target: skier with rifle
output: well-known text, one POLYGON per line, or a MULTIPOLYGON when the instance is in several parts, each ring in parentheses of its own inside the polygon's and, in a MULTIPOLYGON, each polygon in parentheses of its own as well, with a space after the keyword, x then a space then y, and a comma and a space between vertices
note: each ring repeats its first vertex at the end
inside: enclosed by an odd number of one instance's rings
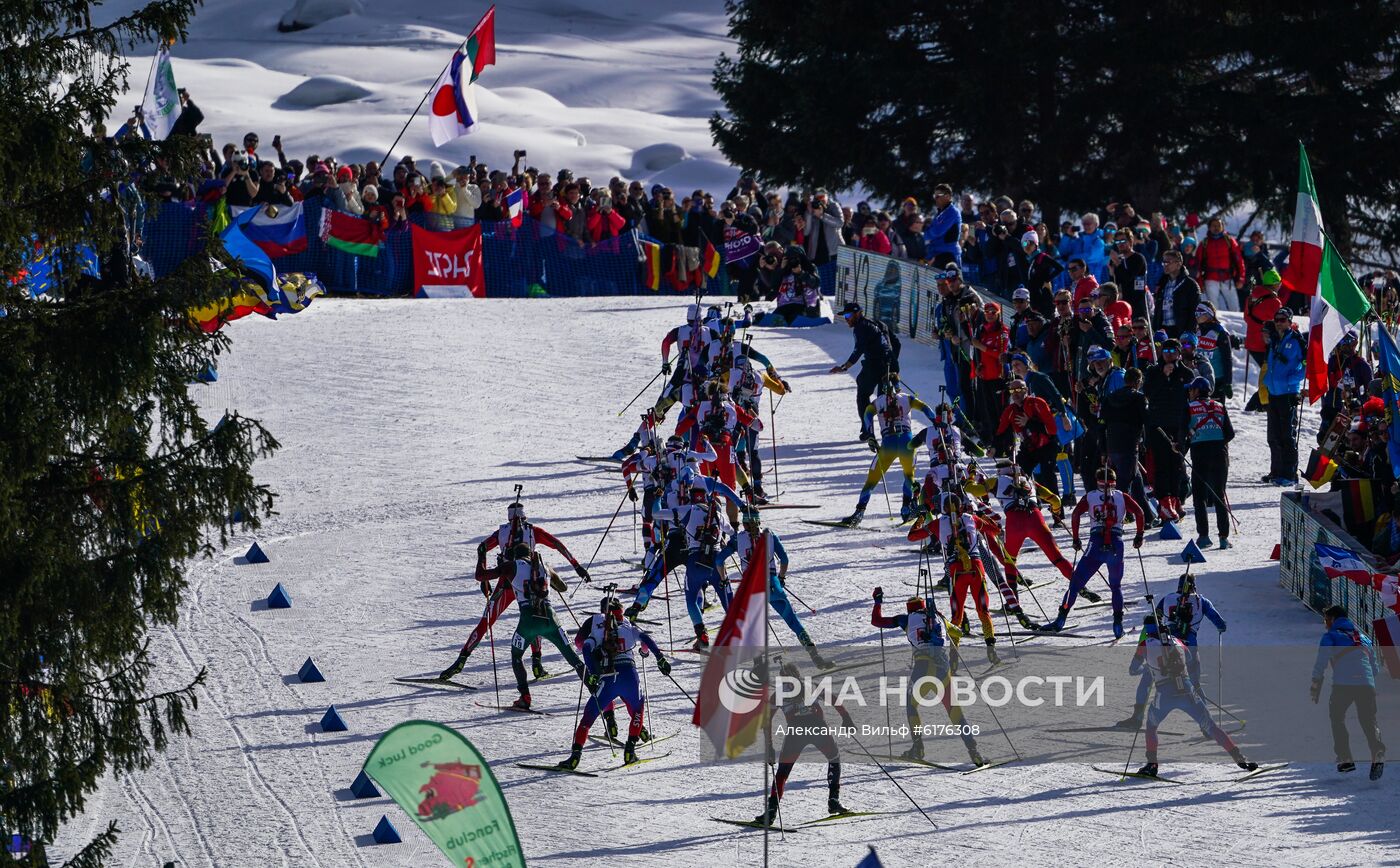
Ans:
MULTIPOLYGON (((1194 683, 1201 684, 1201 667, 1198 650, 1198 634, 1203 621, 1209 620, 1220 634, 1226 631, 1226 622, 1209 600, 1197 592, 1195 577, 1188 571, 1179 578, 1177 590, 1158 601, 1156 605, 1156 623, 1163 626, 1184 643, 1186 650, 1188 671, 1194 683)), ((1133 714, 1116 725, 1121 728, 1135 730, 1141 725, 1151 684, 1150 675, 1144 671, 1138 686, 1133 714)))
POLYGON ((552 568, 544 564, 538 553, 532 553, 525 544, 517 544, 509 553, 509 559, 494 571, 509 585, 498 586, 492 598, 503 597, 508 586, 518 607, 520 619, 511 641, 511 666, 520 695, 511 707, 517 710, 530 710, 531 700, 523 660, 526 646, 542 638, 552 642, 582 679, 584 671, 584 663, 575 652, 559 624, 548 597, 551 588, 562 593, 567 587, 552 568))
POLYGON ((880 427, 880 446, 876 446, 872 439, 870 445, 876 457, 863 483, 855 511, 840 522, 843 526, 854 527, 860 524, 872 492, 881 481, 891 464, 898 458, 903 474, 901 518, 906 521, 912 517, 915 493, 914 482, 914 451, 912 429, 912 412, 916 410, 922 413, 931 425, 936 424, 932 410, 920 400, 900 390, 898 374, 891 374, 882 385, 881 392, 865 410, 864 423, 872 428, 876 419, 880 427))
MULTIPOLYGON (((909 679, 912 694, 923 679, 935 679, 943 684, 942 702, 950 721, 958 730, 972 762, 978 766, 985 764, 960 706, 953 704, 949 684, 951 673, 947 639, 941 615, 937 611, 932 597, 913 597, 906 602, 906 613, 893 616, 882 615, 883 589, 877 586, 873 592, 872 625, 880 629, 893 628, 903 631, 912 649, 909 679)), ((924 754, 919 708, 921 696, 911 696, 905 705, 912 741, 911 747, 902 754, 902 758, 922 762, 924 754)))
POLYGON ((1173 711, 1184 711, 1227 752, 1241 769, 1252 772, 1258 769, 1258 764, 1248 760, 1229 735, 1214 722, 1187 664, 1187 648, 1181 639, 1159 626, 1155 610, 1144 619, 1144 636, 1138 645, 1128 672, 1135 675, 1146 670, 1156 691, 1146 717, 1146 746, 1147 762, 1137 772, 1138 776, 1157 777, 1160 769, 1158 753, 1160 723, 1173 711))
MULTIPOLYGON (((835 816, 850 813, 839 801, 841 772, 839 748, 830 732, 820 703, 806 701, 800 688, 776 705, 776 710, 785 714, 787 735, 778 751, 768 744, 766 761, 777 766, 764 812, 754 818, 754 825, 771 826, 777 822, 779 803, 785 789, 786 781, 805 747, 815 747, 827 761, 828 813, 835 816)), ((793 663, 780 663, 779 673, 787 679, 800 679, 800 672, 793 663)), ((854 724, 848 712, 834 701, 831 706, 837 711, 844 726, 854 728, 854 724)), ((764 681, 768 680, 767 660, 759 659, 754 672, 764 681)))
MULTIPOLYGON (((515 501, 508 506, 508 521, 478 545, 475 576, 488 603, 478 623, 462 647, 456 660, 438 676, 440 680, 447 681, 460 672, 471 654, 494 623, 515 599, 507 576, 501 575, 493 594, 486 565, 487 554, 494 548, 499 550, 498 567, 503 564, 511 551, 523 544, 532 555, 539 544, 552 549, 565 557, 584 581, 591 581, 587 569, 581 565, 564 544, 545 530, 529 522, 519 496, 521 488, 517 485, 515 501)), ((541 644, 537 641, 532 644, 532 671, 536 678, 544 677, 545 671, 541 663, 541 644)))
POLYGON ((1097 487, 1082 498, 1071 516, 1073 547, 1077 553, 1084 548, 1080 538, 1080 520, 1087 511, 1090 515, 1089 549, 1079 561, 1071 576, 1070 584, 1054 621, 1044 627, 1047 632, 1058 632, 1063 629, 1076 598, 1101 567, 1107 565, 1113 612, 1113 630, 1115 639, 1121 638, 1124 632, 1122 623, 1124 606, 1121 585, 1124 570, 1123 523, 1125 517, 1131 515, 1135 524, 1134 548, 1141 548, 1146 523, 1142 509, 1131 497, 1116 489, 1116 472, 1106 466, 1097 472, 1097 487))
MULTIPOLYGON (((769 530, 768 600, 773 609, 789 627, 819 669, 831 669, 832 663, 821 656, 809 634, 800 621, 785 590, 789 565, 789 557, 777 533, 769 530)), ((718 552, 717 559, 721 563, 731 556, 738 554, 741 573, 747 571, 755 540, 764 533, 759 510, 750 505, 742 509, 742 529, 731 537, 718 552)))
MULTIPOLYGON (((643 737, 643 717, 645 698, 642 693, 633 652, 640 646, 642 655, 649 653, 655 656, 657 666, 663 675, 669 674, 671 666, 651 636, 625 619, 621 600, 609 593, 603 600, 599 617, 589 619, 589 634, 582 640, 583 660, 588 673, 583 677, 591 695, 575 730, 570 755, 558 765, 569 770, 577 769, 588 733, 599 715, 608 712, 615 702, 621 701, 629 712, 630 722, 623 754, 623 765, 637 763, 636 745, 643 737)), ((614 738, 617 730, 615 722, 609 727, 609 736, 614 738)))
POLYGON ((1000 530, 992 521, 964 509, 963 495, 950 493, 942 495, 941 515, 926 521, 922 516, 909 533, 908 537, 912 542, 936 534, 940 544, 951 589, 951 622, 962 628, 967 597, 971 595, 976 614, 980 622, 989 661, 994 664, 1001 662, 994 648, 996 640, 985 583, 986 574, 978 541, 979 532, 997 534, 1000 530))

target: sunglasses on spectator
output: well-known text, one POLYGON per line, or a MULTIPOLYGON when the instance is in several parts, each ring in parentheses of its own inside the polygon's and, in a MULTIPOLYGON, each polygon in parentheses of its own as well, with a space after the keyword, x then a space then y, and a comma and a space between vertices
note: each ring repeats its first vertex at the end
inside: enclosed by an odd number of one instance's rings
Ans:
POLYGON ((1146 325, 1132 325, 1132 329, 1136 331, 1144 331, 1148 328, 1146 325))
POLYGON ((1080 270, 1080 266, 1072 264, 1068 266, 1068 270, 1072 272, 1080 270))

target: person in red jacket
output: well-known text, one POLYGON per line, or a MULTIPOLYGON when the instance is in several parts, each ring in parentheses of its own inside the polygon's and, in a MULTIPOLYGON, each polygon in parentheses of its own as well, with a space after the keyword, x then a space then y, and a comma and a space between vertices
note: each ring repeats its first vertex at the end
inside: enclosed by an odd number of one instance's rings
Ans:
POLYGON ((625 219, 613 209, 613 204, 610 196, 604 195, 599 198, 598 206, 589 213, 587 217, 586 230, 590 241, 594 244, 604 240, 618 237, 626 223, 625 219))
MULTIPOLYGON (((1256 380, 1256 386, 1262 382, 1263 369, 1268 347, 1265 332, 1272 322, 1275 314, 1283 305, 1279 294, 1281 279, 1278 270, 1271 268, 1262 273, 1261 283, 1253 287, 1244 307, 1244 318, 1246 330, 1244 347, 1258 367, 1259 374, 1256 380)), ((1257 394, 1246 403, 1246 409, 1259 409, 1257 394)), ((1248 384, 1248 370, 1245 375, 1245 388, 1248 384)))
POLYGON ((1000 304, 988 301, 983 308, 980 324, 976 326, 969 341, 975 351, 976 420, 980 438, 986 443, 990 438, 1002 409, 1001 382, 1004 372, 1003 357, 1009 348, 1009 334, 1001 316, 1000 304))
POLYGON ((1217 217, 1209 220, 1207 234, 1200 246, 1200 273, 1196 275, 1201 284, 1204 297, 1213 302, 1217 310, 1240 311, 1243 301, 1240 294, 1244 287, 1245 269, 1241 249, 1236 239, 1224 231, 1223 220, 1217 217))
POLYGON ((888 235, 880 229, 874 220, 870 220, 860 229, 859 245, 861 249, 885 255, 892 255, 892 244, 888 235))
POLYGON ((1025 473, 1035 475, 1036 480, 1048 490, 1053 492, 1057 489, 1056 478, 1058 443, 1055 418, 1045 399, 1030 395, 1025 380, 1016 377, 1008 386, 1008 404, 1001 414, 994 439, 1001 454, 1013 455, 1016 463, 1025 473))

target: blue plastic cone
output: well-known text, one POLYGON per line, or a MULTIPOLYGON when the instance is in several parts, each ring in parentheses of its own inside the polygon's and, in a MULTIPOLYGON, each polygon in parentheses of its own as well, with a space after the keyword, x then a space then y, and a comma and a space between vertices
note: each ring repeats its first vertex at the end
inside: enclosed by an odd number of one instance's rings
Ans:
POLYGON ((388 844, 401 843, 402 839, 393 824, 389 820, 386 815, 383 815, 373 831, 373 838, 376 844, 388 844))
POLYGON ((324 682, 325 678, 312 659, 308 657, 299 670, 298 675, 299 680, 304 683, 319 682, 324 682))
POLYGON ((1171 521, 1164 521, 1160 530, 1159 539, 1172 541, 1181 540, 1182 536, 1175 523, 1171 521))
POLYGON ((320 723, 323 731, 328 732, 338 732, 347 731, 348 728, 335 706, 331 705, 323 716, 320 723))
POLYGON ((269 558, 256 542, 250 548, 244 558, 246 564, 258 564, 271 562, 269 558))
POLYGON ((292 604, 288 593, 279 582, 268 597, 266 602, 269 609, 282 609, 291 608, 292 604))
POLYGON ((353 796, 357 799, 379 797, 380 793, 372 780, 362 770, 351 785, 350 790, 353 796))
POLYGON ((1198 546, 1195 540, 1190 540, 1182 551, 1181 556, 1183 563, 1189 564, 1194 563, 1204 563, 1206 560, 1201 550, 1198 546))

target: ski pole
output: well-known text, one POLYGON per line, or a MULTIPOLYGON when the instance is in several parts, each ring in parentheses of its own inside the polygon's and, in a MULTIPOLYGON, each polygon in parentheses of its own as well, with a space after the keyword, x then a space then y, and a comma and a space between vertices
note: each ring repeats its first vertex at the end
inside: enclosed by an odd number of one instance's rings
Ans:
MULTIPOLYGON (((1217 686, 1219 701, 1217 704, 1217 709, 1223 708, 1223 634, 1217 631, 1217 641, 1218 645, 1217 656, 1217 686)), ((1217 715, 1217 726, 1220 725, 1219 715, 1217 715)))
MULTIPOLYGON (((988 704, 988 709, 1002 734, 1018 760, 1022 758, 1001 722, 992 707, 988 704)), ((972 677, 970 669, 959 653, 956 662, 962 666, 967 678, 971 681, 975 681, 972 677)))
POLYGON ((568 598, 562 591, 557 591, 566 608, 577 628, 581 626, 569 603, 568 598))
POLYGON ((625 491, 605 531, 589 561, 585 569, 591 569, 596 558, 618 515, 623 505, 627 500, 627 495, 625 491))
MULTIPOLYGON (((771 389, 768 393, 770 406, 770 433, 772 448, 773 470, 773 496, 776 500, 780 495, 781 490, 778 472, 778 463, 776 443, 776 426, 775 417, 776 407, 771 389)), ((755 449, 755 455, 759 454, 755 449)))
POLYGON ((634 555, 638 554, 638 539, 637 516, 637 510, 636 501, 633 501, 632 508, 633 531, 632 538, 634 549, 634 555))
POLYGON ((497 667, 496 649, 494 643, 494 632, 492 623, 488 620, 488 634, 490 641, 493 670, 493 681, 496 700, 496 704, 499 708, 501 702, 499 694, 499 683, 497 667))
POLYGON ((783 582, 783 589, 786 593, 794 598, 812 614, 816 615, 816 610, 807 603, 788 586, 785 580, 783 582))
POLYGON ((937 824, 930 818, 924 810, 908 793, 888 771, 865 747, 852 733, 851 739, 890 780, 905 798, 909 800, 934 829, 938 828, 937 824))
POLYGON ((691 696, 669 673, 663 673, 667 679, 671 681, 688 701, 694 704, 695 700, 691 696))
MULTIPOLYGON (((882 675, 882 685, 887 683, 887 674, 885 649, 884 628, 880 626, 879 630, 882 675)), ((892 719, 890 705, 889 703, 882 703, 886 706, 888 754, 893 755, 892 736, 892 719)))
POLYGON ((621 417, 640 398, 663 373, 660 369, 657 373, 620 412, 616 416, 621 417))

